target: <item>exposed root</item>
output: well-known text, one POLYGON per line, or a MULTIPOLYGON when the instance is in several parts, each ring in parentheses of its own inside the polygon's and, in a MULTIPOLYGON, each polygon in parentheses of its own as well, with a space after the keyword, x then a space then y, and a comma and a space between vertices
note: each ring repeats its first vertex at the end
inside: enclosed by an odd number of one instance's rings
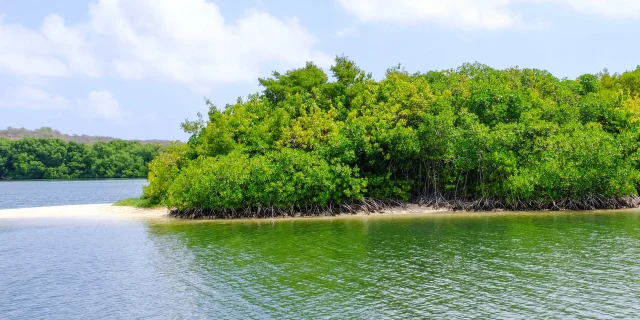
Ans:
POLYGON ((287 207, 278 207, 274 206, 260 207, 231 208, 211 209, 196 208, 187 210, 171 210, 170 214, 175 217, 189 219, 228 219, 251 218, 293 217, 310 216, 334 216, 340 214, 354 214, 363 213, 367 214, 381 212, 385 210, 400 206, 407 205, 403 202, 394 200, 379 200, 366 198, 364 199, 341 204, 335 203, 330 203, 324 206, 312 205, 299 205, 287 207))
POLYGON ((502 199, 486 198, 472 200, 462 199, 449 199, 440 194, 419 197, 409 202, 394 200, 380 200, 367 198, 346 203, 330 203, 324 206, 312 205, 299 205, 287 207, 278 207, 274 206, 212 209, 197 208, 186 210, 171 210, 170 214, 175 217, 186 219, 228 219, 251 218, 295 217, 308 216, 334 216, 340 214, 363 214, 379 213, 393 208, 404 207, 410 204, 416 204, 427 209, 435 209, 457 211, 550 211, 573 210, 577 211, 588 210, 623 209, 640 207, 640 196, 630 196, 622 198, 608 198, 595 195, 591 195, 581 199, 561 199, 554 201, 518 200, 508 202, 502 199))
POLYGON ((446 209, 454 211, 495 211, 499 210, 510 211, 550 211, 573 210, 577 211, 590 210, 598 210, 619 209, 636 208, 640 207, 640 197, 636 196, 630 196, 622 198, 609 198, 596 195, 590 195, 582 199, 573 199, 567 198, 554 201, 546 201, 524 200, 507 201, 503 199, 487 198, 482 198, 473 200, 463 199, 447 199, 438 194, 425 197, 420 197, 417 203, 424 206, 436 209, 446 209))

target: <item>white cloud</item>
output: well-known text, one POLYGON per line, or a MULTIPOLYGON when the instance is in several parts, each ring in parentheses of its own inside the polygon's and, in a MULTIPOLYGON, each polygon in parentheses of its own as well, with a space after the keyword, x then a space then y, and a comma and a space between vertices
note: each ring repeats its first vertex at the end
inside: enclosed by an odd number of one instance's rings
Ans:
POLYGON ((109 91, 103 90, 90 91, 87 99, 79 102, 79 106, 83 114, 89 118, 93 118, 109 120, 118 120, 122 119, 124 115, 118 102, 109 91))
POLYGON ((99 0, 89 6, 88 21, 74 26, 67 26, 62 18, 56 15, 46 16, 39 30, 32 30, 19 25, 6 24, 0 19, 0 70, 20 76, 33 75, 48 77, 58 77, 75 75, 98 76, 102 74, 101 65, 109 68, 109 74, 128 79, 161 79, 185 84, 197 90, 205 90, 214 84, 256 80, 265 65, 277 65, 285 67, 300 66, 310 59, 323 66, 328 66, 332 60, 329 56, 316 49, 317 39, 306 30, 296 18, 279 19, 258 10, 248 10, 237 21, 226 21, 216 4, 205 0, 99 0))
POLYGON ((331 60, 326 55, 314 49, 316 39, 303 28, 296 19, 280 20, 268 14, 255 10, 249 10, 239 20, 230 23, 226 21, 215 4, 204 0, 162 1, 144 0, 127 1, 103 0, 90 7, 91 28, 116 49, 113 65, 116 73, 126 78, 158 77, 186 84, 194 88, 205 87, 217 83, 255 80, 259 76, 263 63, 278 62, 288 65, 300 65, 309 60, 315 60, 322 64, 331 60))
POLYGON ((63 18, 56 15, 50 15, 44 19, 41 32, 56 50, 55 52, 65 59, 70 70, 75 73, 93 77, 99 76, 101 72, 99 64, 94 57, 95 53, 91 52, 90 45, 85 39, 84 29, 78 27, 70 28, 65 26, 63 18))
POLYGON ((4 23, 3 19, 0 19, 0 70, 17 75, 30 75, 50 77, 56 77, 67 76, 75 74, 87 76, 98 76, 100 72, 99 64, 90 51, 88 43, 85 41, 83 32, 78 28, 66 26, 63 19, 56 15, 50 15, 45 18, 39 30, 31 30, 18 25, 4 23))
POLYGON ((34 110, 60 110, 69 108, 70 104, 68 100, 61 96, 51 94, 43 90, 26 86, 20 86, 22 87, 11 88, 4 92, 0 97, 0 107, 29 109, 34 110))
MULTIPOLYGON (((10 88, 0 95, 0 108, 19 108, 37 111, 58 111, 71 108, 72 105, 67 98, 57 95, 51 94, 41 89, 27 86, 19 86, 21 87, 10 88)), ((119 103, 108 90, 94 90, 89 93, 87 98, 78 100, 77 107, 81 114, 88 118, 112 120, 120 120, 126 115, 121 109, 119 103)))
POLYGON ((337 36, 343 38, 350 37, 354 36, 358 34, 358 30, 356 28, 352 27, 346 27, 341 29, 340 29, 336 32, 337 36))
MULTIPOLYGON (((348 13, 365 23, 389 22, 403 25, 421 23, 430 23, 445 27, 467 30, 476 29, 493 30, 517 27, 522 29, 531 27, 524 22, 518 10, 513 7, 518 3, 567 5, 574 10, 580 13, 598 15, 613 19, 628 18, 640 18, 640 0, 634 0, 450 0, 444 1, 436 0, 336 0, 348 13)), ((541 23, 535 22, 533 27, 541 23)))
POLYGON ((439 25, 463 29, 500 29, 515 25, 521 24, 521 18, 509 9, 510 0, 450 0, 446 1, 436 0, 395 0, 391 1, 385 0, 337 0, 347 12, 353 15, 362 22, 394 22, 404 24, 412 24, 420 22, 429 22, 439 25))

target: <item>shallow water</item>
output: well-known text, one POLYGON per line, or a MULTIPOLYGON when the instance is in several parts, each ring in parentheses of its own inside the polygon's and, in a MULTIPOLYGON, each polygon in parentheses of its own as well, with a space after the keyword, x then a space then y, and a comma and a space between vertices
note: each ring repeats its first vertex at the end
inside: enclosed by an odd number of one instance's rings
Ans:
POLYGON ((528 319, 578 318, 585 319, 636 318, 640 308, 640 211, 621 211, 612 213, 511 214, 491 216, 444 216, 232 222, 197 222, 185 221, 101 219, 14 220, 0 221, 0 319, 28 319, 143 318, 176 319, 208 318, 223 319, 369 319, 457 318, 528 319))
POLYGON ((23 208, 49 206, 112 203, 122 199, 141 196, 143 187, 148 183, 143 179, 136 180, 88 180, 68 181, 54 180, 20 181, 0 181, 0 209, 23 208))

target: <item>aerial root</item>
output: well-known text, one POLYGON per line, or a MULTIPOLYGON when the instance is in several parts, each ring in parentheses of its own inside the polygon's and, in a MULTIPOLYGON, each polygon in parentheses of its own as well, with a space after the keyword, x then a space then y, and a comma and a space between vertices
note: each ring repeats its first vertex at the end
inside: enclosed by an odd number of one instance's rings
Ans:
POLYGON ((395 207, 407 205, 403 202, 394 200, 381 200, 369 198, 353 201, 346 203, 329 203, 325 206, 308 204, 284 207, 276 206, 249 206, 241 208, 231 208, 209 209, 199 207, 185 210, 171 210, 170 214, 175 217, 187 219, 228 219, 251 218, 289 217, 312 216, 334 216, 340 214, 357 214, 362 213, 366 214, 377 213, 395 207))
POLYGON ((310 216, 333 216, 341 214, 365 214, 380 213, 393 208, 405 208, 411 203, 427 209, 458 211, 524 211, 599 210, 636 208, 640 207, 640 196, 630 196, 622 198, 613 198, 594 195, 589 195, 581 199, 559 199, 554 201, 518 200, 507 201, 490 197, 485 197, 473 200, 448 198, 438 193, 417 197, 410 202, 390 199, 385 200, 366 198, 345 203, 329 203, 325 205, 297 205, 285 207, 275 206, 248 206, 240 208, 224 208, 216 209, 196 208, 185 210, 171 210, 171 216, 187 219, 228 219, 251 218, 293 217, 310 216))

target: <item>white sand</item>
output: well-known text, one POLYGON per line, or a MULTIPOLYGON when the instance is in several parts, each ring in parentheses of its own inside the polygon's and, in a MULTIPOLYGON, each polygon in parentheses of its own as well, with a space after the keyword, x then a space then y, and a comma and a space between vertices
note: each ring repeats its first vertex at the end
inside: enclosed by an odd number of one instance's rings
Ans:
MULTIPOLYGON (((110 217, 156 219, 170 219, 167 208, 151 209, 141 209, 124 206, 114 206, 110 204, 92 204, 90 205, 81 205, 10 209, 0 210, 0 219, 55 218, 110 217)), ((362 218, 366 219, 373 218, 409 217, 424 216, 451 217, 483 217, 513 215, 555 215, 576 213, 571 211, 555 212, 546 211, 528 212, 455 212, 444 210, 435 210, 411 204, 404 207, 397 207, 371 214, 347 214, 330 217, 310 217, 245 219, 223 220, 218 221, 250 221, 278 220, 339 219, 362 218)), ((638 209, 590 211, 586 213, 597 214, 623 212, 637 212, 638 209)), ((212 220, 199 220, 203 222, 212 220)))
POLYGON ((158 209, 139 209, 131 207, 121 206, 113 206, 110 204, 93 204, 89 205, 83 205, 61 206, 31 208, 9 209, 0 210, 0 219, 13 219, 36 218, 54 218, 77 217, 121 217, 144 218, 162 218, 166 217, 168 213, 167 209, 162 208, 158 209))
MULTIPOLYGON (((92 204, 88 205, 82 205, 60 206, 29 208, 11 209, 6 209, 0 210, 0 219, 54 218, 71 218, 94 217, 156 218, 168 218, 168 211, 166 208, 152 209, 141 209, 125 206, 114 206, 110 204, 92 204)), ((379 216, 402 216, 440 214, 445 213, 448 211, 436 210, 430 210, 426 208, 415 205, 409 205, 403 208, 399 207, 389 209, 379 213, 369 215, 364 213, 352 215, 350 214, 340 215, 332 218, 379 216)), ((324 217, 302 217, 293 219, 316 219, 324 217)), ((275 218, 279 220, 283 218, 275 218)))

